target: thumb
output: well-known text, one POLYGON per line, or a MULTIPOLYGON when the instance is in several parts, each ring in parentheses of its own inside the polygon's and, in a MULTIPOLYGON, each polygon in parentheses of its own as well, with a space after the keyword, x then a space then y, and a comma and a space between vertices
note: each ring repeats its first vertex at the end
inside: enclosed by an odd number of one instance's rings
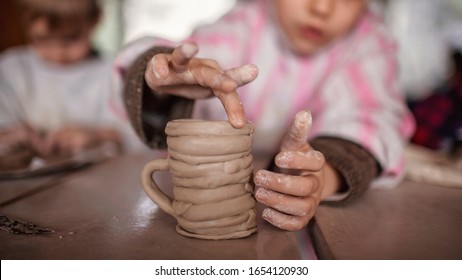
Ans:
POLYGON ((293 123, 288 134, 284 139, 281 146, 281 151, 308 151, 312 150, 311 146, 309 145, 308 140, 309 133, 311 129, 312 123, 312 117, 310 111, 301 111, 296 114, 293 123))

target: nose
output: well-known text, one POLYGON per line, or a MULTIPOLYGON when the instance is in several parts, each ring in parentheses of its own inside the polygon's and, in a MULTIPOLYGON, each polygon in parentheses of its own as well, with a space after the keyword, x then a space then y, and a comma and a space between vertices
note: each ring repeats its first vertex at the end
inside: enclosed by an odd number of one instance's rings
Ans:
POLYGON ((317 16, 322 17, 327 17, 331 14, 335 7, 335 1, 337 0, 312 0, 310 1, 309 2, 309 8, 312 13, 317 16))

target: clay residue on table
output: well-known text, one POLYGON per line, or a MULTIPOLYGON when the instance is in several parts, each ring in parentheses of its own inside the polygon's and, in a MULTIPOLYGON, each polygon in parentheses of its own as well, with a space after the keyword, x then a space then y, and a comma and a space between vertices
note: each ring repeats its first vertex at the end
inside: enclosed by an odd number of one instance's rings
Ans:
POLYGON ((6 216, 0 216, 0 229, 14 234, 44 234, 51 233, 55 232, 51 229, 43 228, 30 222, 13 219, 10 218, 6 216))

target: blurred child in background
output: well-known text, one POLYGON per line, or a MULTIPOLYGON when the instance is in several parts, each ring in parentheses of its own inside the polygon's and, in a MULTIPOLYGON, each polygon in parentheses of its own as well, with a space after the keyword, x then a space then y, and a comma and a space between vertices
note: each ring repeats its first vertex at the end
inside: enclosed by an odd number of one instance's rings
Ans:
POLYGON ((263 218, 281 229, 296 230, 304 228, 313 216, 321 200, 337 203, 349 201, 363 193, 371 183, 384 186, 396 186, 403 174, 403 148, 413 130, 413 121, 405 105, 396 77, 395 45, 380 19, 370 11, 366 0, 273 0, 240 1, 233 10, 216 23, 198 28, 182 45, 155 38, 144 38, 129 45, 119 55, 116 65, 120 81, 125 77, 125 95, 127 107, 134 127, 142 139, 153 148, 165 147, 164 125, 171 119, 192 117, 219 120, 228 118, 233 126, 240 127, 249 119, 256 127, 253 137, 253 154, 269 161, 275 157, 275 165, 282 170, 261 170, 256 172, 254 179, 256 187, 255 196, 258 201, 268 206, 263 212, 263 218))
POLYGON ((72 156, 86 149, 107 143, 111 143, 120 148, 128 147, 129 132, 123 130, 123 122, 119 122, 116 115, 109 109, 119 103, 116 96, 110 96, 110 74, 111 64, 96 53, 91 44, 92 34, 101 16, 101 11, 96 0, 19 0, 20 10, 23 14, 23 20, 29 44, 23 47, 17 47, 6 51, 0 55, 0 122, 2 147, 29 147, 35 153, 43 157, 64 156, 72 156))

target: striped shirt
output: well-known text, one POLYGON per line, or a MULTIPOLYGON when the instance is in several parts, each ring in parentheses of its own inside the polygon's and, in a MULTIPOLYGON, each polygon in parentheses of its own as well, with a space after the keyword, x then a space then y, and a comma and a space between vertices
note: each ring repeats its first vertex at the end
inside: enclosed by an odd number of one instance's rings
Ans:
MULTIPOLYGON (((297 55, 292 51, 282 35, 272 12, 272 5, 266 0, 240 1, 234 9, 217 22, 211 25, 199 27, 187 40, 195 42, 199 47, 198 57, 215 59, 225 69, 251 63, 256 64, 259 69, 259 76, 255 81, 237 90, 248 119, 255 124, 253 154, 271 156, 279 151, 281 141, 291 124, 296 113, 301 110, 310 110, 313 117, 313 126, 309 138, 323 136, 336 137, 355 142, 370 152, 381 166, 382 172, 374 185, 389 186, 396 185, 404 172, 403 149, 414 128, 414 122, 404 102, 397 80, 396 48, 384 25, 378 17, 369 11, 364 13, 355 28, 347 35, 339 39, 314 55, 302 57, 297 55)), ((121 74, 141 52, 155 45, 177 46, 178 44, 154 38, 144 38, 124 48, 116 61, 116 73, 121 74)), ((216 120, 228 119, 219 99, 209 99, 196 101, 193 117, 216 120)))

